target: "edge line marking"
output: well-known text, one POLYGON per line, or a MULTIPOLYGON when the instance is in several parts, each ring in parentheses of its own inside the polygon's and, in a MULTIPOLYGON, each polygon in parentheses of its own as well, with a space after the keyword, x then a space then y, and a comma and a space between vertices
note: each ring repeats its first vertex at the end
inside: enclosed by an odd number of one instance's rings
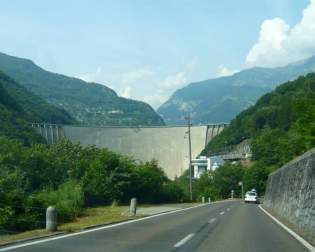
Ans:
POLYGON ((279 225, 292 236, 311 252, 315 252, 315 248, 308 242, 296 233, 291 229, 285 225, 272 215, 260 205, 259 204, 259 208, 274 221, 279 225))
POLYGON ((203 204, 182 209, 175 210, 157 214, 154 215, 141 218, 127 221, 115 224, 112 224, 101 227, 91 229, 77 232, 58 236, 50 238, 36 240, 36 241, 22 243, 17 245, 11 245, 1 247, 1 244, 0 247, 0 251, 8 251, 19 248, 38 244, 42 243, 61 239, 80 235, 93 232, 107 229, 132 223, 139 222, 154 218, 165 215, 181 212, 187 211, 196 208, 208 206, 215 204, 230 202, 232 201, 230 200, 226 200, 228 201, 220 201, 203 204))

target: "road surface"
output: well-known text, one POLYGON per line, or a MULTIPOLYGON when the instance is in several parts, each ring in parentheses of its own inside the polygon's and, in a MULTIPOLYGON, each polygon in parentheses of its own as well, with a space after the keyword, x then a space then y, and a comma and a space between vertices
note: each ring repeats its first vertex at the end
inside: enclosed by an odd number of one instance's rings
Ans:
MULTIPOLYGON (((111 252, 122 251, 142 251, 146 252, 155 251, 187 251, 242 252, 266 251, 287 252, 291 252, 309 251, 277 224, 260 209, 255 204, 245 204, 239 201, 226 201, 180 211, 152 217, 146 219, 95 231, 88 232, 33 244, 23 244, 28 246, 10 248, 10 251, 27 252, 62 252, 66 251, 85 252, 99 252, 107 251, 111 252)), ((2 251, 9 248, 0 248, 0 251, 2 251)))

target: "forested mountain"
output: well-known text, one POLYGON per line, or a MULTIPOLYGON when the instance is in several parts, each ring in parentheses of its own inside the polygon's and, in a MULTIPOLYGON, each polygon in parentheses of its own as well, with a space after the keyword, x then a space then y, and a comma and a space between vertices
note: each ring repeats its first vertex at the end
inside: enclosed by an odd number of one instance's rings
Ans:
POLYGON ((279 86, 272 92, 266 94, 259 99, 255 105, 239 114, 223 132, 212 140, 203 152, 205 154, 215 153, 223 150, 228 146, 232 146, 238 144, 244 139, 252 139, 251 145, 253 154, 253 161, 261 164, 261 169, 266 169, 267 173, 275 169, 311 148, 315 146, 315 74, 311 73, 304 77, 300 77, 294 81, 288 82, 279 86))
POLYGON ((0 73, 0 80, 3 87, 6 91, 16 102, 23 109, 24 117, 31 122, 45 122, 50 123, 71 124, 76 123, 75 119, 66 111, 49 104, 42 98, 36 95, 29 91, 14 80, 12 78, 1 72, 0 73))
POLYGON ((95 83, 88 83, 82 80, 54 73, 49 72, 39 67, 29 60, 10 56, 0 53, 0 69, 13 78, 19 83, 35 94, 45 99, 48 103, 65 110, 71 114, 79 123, 93 125, 164 125, 163 119, 146 103, 120 97, 112 90, 103 85, 95 83))
POLYGON ((34 113, 30 112, 26 113, 23 108, 23 105, 18 103, 13 97, 12 98, 4 87, 4 85, 10 85, 14 86, 17 85, 14 81, 7 76, 0 72, 0 137, 5 136, 11 139, 19 140, 25 144, 29 145, 33 143, 43 142, 44 140, 32 129, 30 124, 27 120, 37 119, 39 117, 34 113))
POLYGON ((272 68, 267 68, 257 67, 239 72, 231 76, 224 77, 193 83, 175 92, 168 101, 163 104, 157 111, 163 118, 166 124, 183 124, 185 114, 190 113, 193 118, 193 123, 209 123, 228 122, 235 117, 238 113, 254 104, 260 96, 272 90, 281 83, 298 78, 299 76, 315 71, 315 55, 314 57, 284 67, 272 68))

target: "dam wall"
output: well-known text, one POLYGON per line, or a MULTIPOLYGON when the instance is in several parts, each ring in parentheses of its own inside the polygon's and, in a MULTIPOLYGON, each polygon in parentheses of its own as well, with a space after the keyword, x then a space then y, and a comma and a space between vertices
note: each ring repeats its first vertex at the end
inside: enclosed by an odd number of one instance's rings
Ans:
MULTIPOLYGON (((172 179, 177 176, 181 176, 189 166, 189 155, 187 126, 139 127, 87 127, 81 126, 59 125, 33 124, 33 127, 51 144, 62 138, 66 138, 75 143, 79 143, 83 146, 93 145, 99 148, 105 148, 128 156, 136 160, 145 161, 156 159, 168 177, 172 179)), ((191 134, 192 158, 197 157, 211 139, 223 130, 226 124, 191 126, 191 134)))

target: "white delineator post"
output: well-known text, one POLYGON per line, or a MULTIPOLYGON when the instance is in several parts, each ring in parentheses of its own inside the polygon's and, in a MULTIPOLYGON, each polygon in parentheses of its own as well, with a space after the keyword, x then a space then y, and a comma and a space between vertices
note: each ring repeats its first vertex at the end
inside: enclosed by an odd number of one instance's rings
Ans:
POLYGON ((136 214, 137 202, 136 198, 132 198, 130 202, 130 213, 129 211, 130 216, 135 216, 136 214))
POLYGON ((211 199, 212 198, 208 197, 208 203, 211 203, 211 199))
POLYGON ((49 206, 46 211, 46 230, 52 232, 58 231, 57 230, 58 223, 57 220, 57 209, 55 207, 51 206, 49 206))
POLYGON ((206 197, 202 196, 202 201, 203 205, 205 202, 205 198, 206 197))

